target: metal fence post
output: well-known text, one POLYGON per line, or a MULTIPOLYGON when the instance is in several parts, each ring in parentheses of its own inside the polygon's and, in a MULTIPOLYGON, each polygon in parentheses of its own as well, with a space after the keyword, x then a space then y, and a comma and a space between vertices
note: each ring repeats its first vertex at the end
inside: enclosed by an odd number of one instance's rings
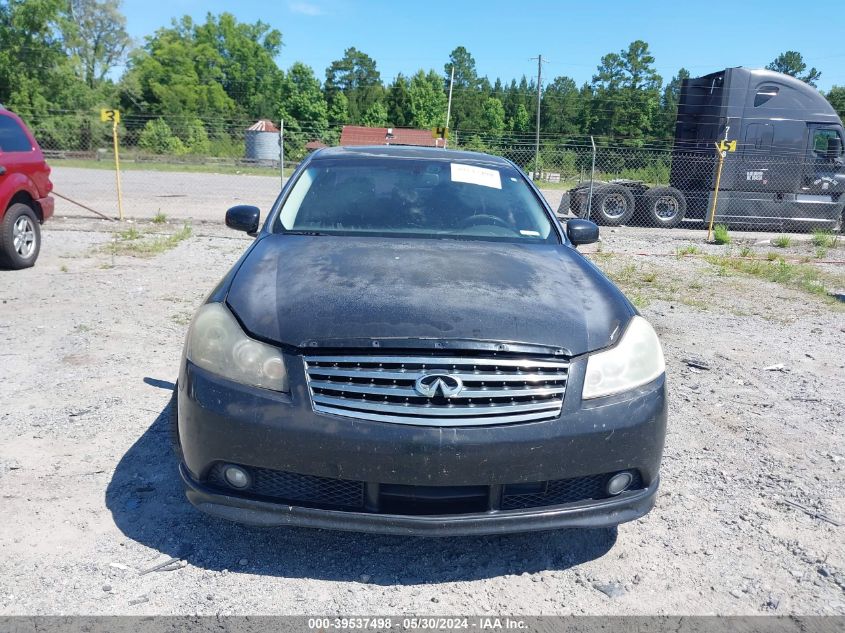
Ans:
POLYGON ((279 136, 280 144, 280 174, 281 186, 284 187, 284 121, 280 120, 279 136))
POLYGON ((593 185, 595 177, 596 149, 596 146, 592 134, 590 137, 592 148, 592 158, 591 173, 589 191, 588 197, 588 201, 587 220, 591 219, 591 208, 593 193, 593 185))

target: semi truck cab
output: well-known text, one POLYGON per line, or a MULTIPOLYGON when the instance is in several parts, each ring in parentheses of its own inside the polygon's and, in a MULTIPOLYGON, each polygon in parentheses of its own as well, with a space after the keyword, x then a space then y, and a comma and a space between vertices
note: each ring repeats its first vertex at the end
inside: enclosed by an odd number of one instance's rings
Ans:
POLYGON ((732 68, 683 82, 677 118, 670 184, 689 196, 687 217, 709 220, 717 166, 714 142, 737 140, 736 151, 725 154, 715 219, 723 223, 776 228, 837 228, 841 225, 845 193, 845 167, 843 161, 845 130, 834 109, 815 88, 793 77, 772 71, 732 68), (713 161, 699 161, 700 174, 690 167, 690 156, 714 156, 713 161))
POLYGON ((628 180, 582 183, 564 195, 559 212, 571 212, 609 225, 624 224, 637 217, 645 224, 668 227, 679 225, 684 219, 710 221, 718 168, 717 142, 730 141, 735 151, 725 152, 714 220, 734 226, 776 230, 841 229, 845 194, 845 129, 835 110, 815 88, 793 77, 772 71, 738 67, 683 81, 679 100, 668 187, 628 180))

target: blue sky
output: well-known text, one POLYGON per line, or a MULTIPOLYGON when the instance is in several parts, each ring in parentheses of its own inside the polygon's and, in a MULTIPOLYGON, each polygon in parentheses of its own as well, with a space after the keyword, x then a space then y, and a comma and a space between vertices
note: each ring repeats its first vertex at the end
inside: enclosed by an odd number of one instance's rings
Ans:
POLYGON ((845 48, 843 42, 845 15, 842 1, 819 0, 805 5, 794 0, 747 0, 692 2, 687 0, 607 1, 598 5, 585 0, 578 2, 444 0, 292 0, 227 2, 219 0, 123 0, 129 33, 141 43, 143 37, 185 13, 202 20, 206 13, 232 12, 240 21, 263 20, 282 32, 284 47, 278 63, 285 68, 295 61, 306 62, 322 80, 327 66, 352 45, 374 57, 385 83, 401 72, 408 75, 420 68, 442 70, 452 49, 462 44, 474 55, 480 75, 506 80, 536 73, 536 61, 529 61, 540 52, 550 62, 544 66, 544 81, 563 74, 573 77, 579 85, 590 79, 602 55, 620 50, 637 38, 649 43, 659 72, 667 81, 683 65, 696 76, 731 66, 761 67, 785 50, 801 51, 807 64, 823 71, 818 87, 825 91, 833 85, 845 85, 845 48))

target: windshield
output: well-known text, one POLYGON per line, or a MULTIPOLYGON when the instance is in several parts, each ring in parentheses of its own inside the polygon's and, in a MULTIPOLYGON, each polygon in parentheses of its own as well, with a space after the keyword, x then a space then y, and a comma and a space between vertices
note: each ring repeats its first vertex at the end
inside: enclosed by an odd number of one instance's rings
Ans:
POLYGON ((302 172, 284 203, 274 228, 277 232, 300 232, 334 234, 362 234, 489 239, 504 241, 557 241, 552 226, 542 205, 524 179, 513 167, 429 159, 367 159, 327 159, 316 161, 302 172))

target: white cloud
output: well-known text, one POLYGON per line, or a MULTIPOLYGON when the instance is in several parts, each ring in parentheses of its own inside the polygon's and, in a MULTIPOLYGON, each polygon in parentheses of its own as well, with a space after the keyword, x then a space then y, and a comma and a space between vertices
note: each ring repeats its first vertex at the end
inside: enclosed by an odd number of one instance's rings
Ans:
POLYGON ((292 12, 310 16, 316 16, 323 15, 324 13, 323 9, 316 5, 308 2, 291 2, 288 6, 292 12))

